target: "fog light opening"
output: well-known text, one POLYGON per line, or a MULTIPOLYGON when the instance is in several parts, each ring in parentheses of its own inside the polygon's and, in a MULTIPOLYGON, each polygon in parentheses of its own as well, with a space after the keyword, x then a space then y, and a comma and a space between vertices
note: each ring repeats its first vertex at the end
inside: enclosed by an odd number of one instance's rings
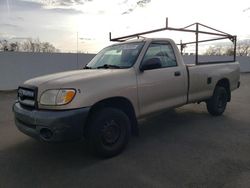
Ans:
POLYGON ((53 138, 53 133, 50 129, 44 128, 40 130, 40 138, 43 140, 47 141, 51 140, 52 136, 53 138))

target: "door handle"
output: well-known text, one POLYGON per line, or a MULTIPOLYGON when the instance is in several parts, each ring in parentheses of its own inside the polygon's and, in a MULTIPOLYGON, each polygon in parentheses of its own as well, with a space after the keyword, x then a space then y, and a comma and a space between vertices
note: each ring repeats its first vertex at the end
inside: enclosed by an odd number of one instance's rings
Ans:
POLYGON ((180 76, 181 74, 181 72, 179 71, 177 71, 173 74, 176 76, 180 76))

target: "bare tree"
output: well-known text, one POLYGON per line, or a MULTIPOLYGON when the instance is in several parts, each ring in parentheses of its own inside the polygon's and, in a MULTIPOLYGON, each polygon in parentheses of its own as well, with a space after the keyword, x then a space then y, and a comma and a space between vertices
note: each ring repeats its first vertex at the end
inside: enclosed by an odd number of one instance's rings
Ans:
POLYGON ((3 40, 1 41, 0 42, 0 50, 3 51, 9 51, 9 45, 7 40, 3 40))
POLYGON ((213 46, 212 48, 212 46, 208 48, 204 54, 204 55, 208 55, 212 56, 213 55, 222 55, 223 48, 220 46, 213 46))
POLYGON ((229 56, 233 56, 234 55, 234 51, 233 47, 229 47, 225 49, 225 51, 224 55, 229 56))
POLYGON ((56 52, 57 51, 55 47, 49 43, 47 42, 45 42, 41 44, 42 49, 41 47, 42 51, 43 52, 56 52))
POLYGON ((238 42, 237 47, 237 55, 240 56, 249 56, 250 54, 250 41, 248 40, 244 40, 246 41, 242 41, 238 42))
POLYGON ((13 51, 18 51, 19 49, 19 44, 16 42, 12 42, 14 43, 10 43, 10 49, 8 50, 13 51))
MULTIPOLYGON (((209 47, 204 54, 205 55, 230 55, 228 56, 234 55, 234 50, 232 45, 228 45, 226 44, 223 46, 218 46, 216 45, 212 47, 209 47)), ((250 40, 242 40, 237 42, 236 53, 237 56, 250 56, 250 40)))
POLYGON ((26 39, 25 41, 21 42, 10 42, 6 40, 1 40, 0 43, 0 51, 14 51, 31 52, 46 52, 51 53, 60 51, 53 46, 53 45, 48 42, 40 42, 40 40, 38 39, 33 39, 29 38, 31 39, 26 39))
POLYGON ((3 45, 1 39, 0 42, 0 51, 3 51, 3 45))
POLYGON ((21 43, 21 51, 27 52, 30 51, 30 43, 27 41, 25 41, 21 43))

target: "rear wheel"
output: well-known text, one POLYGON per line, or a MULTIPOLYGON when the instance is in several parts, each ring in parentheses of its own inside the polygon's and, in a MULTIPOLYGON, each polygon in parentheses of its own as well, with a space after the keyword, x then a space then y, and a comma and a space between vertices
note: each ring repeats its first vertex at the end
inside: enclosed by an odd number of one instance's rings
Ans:
POLYGON ((99 156, 104 157, 111 157, 116 155, 120 153, 124 149, 127 144, 129 139, 130 129, 130 123, 129 119, 125 113, 118 109, 112 108, 104 108, 99 110, 93 114, 89 126, 87 138, 92 151, 99 156))
POLYGON ((224 87, 216 86, 213 96, 206 102, 208 111, 211 115, 216 116, 222 115, 226 108, 228 96, 228 94, 225 88, 224 87))

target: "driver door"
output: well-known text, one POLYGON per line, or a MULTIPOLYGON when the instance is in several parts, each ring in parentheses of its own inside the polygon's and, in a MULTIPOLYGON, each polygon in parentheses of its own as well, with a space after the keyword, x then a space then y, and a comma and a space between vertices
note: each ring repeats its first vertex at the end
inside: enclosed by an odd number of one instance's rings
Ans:
POLYGON ((140 111, 141 115, 145 115, 153 112, 172 107, 184 104, 186 103, 186 96, 185 77, 183 72, 183 68, 178 66, 173 48, 169 42, 152 42, 149 46, 145 55, 142 61, 142 64, 153 58, 157 58, 160 60, 161 66, 160 68, 156 68, 149 70, 145 70, 138 75, 138 92, 140 111))

